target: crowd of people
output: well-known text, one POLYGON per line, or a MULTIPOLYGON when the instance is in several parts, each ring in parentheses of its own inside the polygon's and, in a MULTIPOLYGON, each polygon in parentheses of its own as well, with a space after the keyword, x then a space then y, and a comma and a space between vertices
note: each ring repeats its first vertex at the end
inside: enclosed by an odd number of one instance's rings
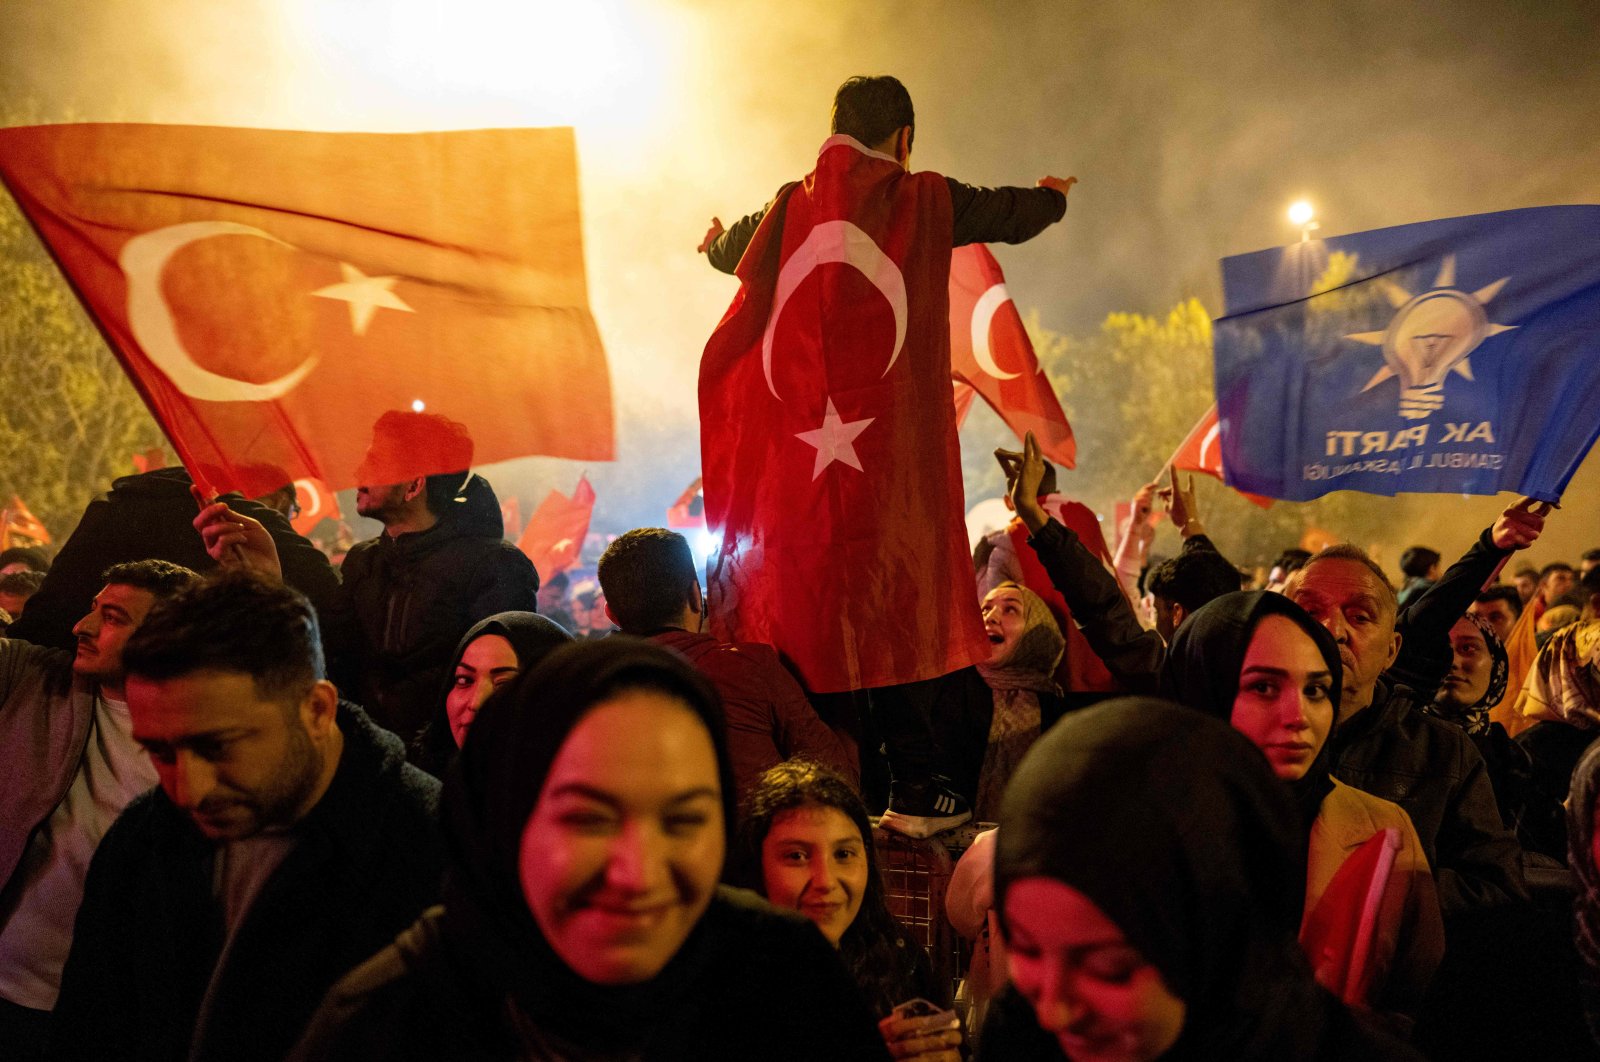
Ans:
MULTIPOLYGON (((1014 519, 979 543, 958 589, 981 622, 987 653, 968 667, 886 688, 810 690, 779 647, 710 633, 712 603, 685 538, 663 527, 627 530, 599 557, 586 631, 541 614, 541 573, 503 537, 499 505, 462 428, 433 413, 393 412, 377 423, 372 455, 459 468, 360 486, 355 507, 384 528, 333 566, 270 499, 206 496, 177 468, 122 478, 96 498, 53 558, 31 548, 0 553, 0 750, 0 1058, 23 1060, 595 1059, 1235 1060, 1600 1057, 1600 749, 1600 550, 1536 571, 1508 564, 1539 539, 1551 507, 1524 497, 1440 568, 1454 543, 1405 551, 1401 587, 1358 545, 1287 551, 1262 581, 1243 575, 1208 534, 1191 486, 1173 474, 1136 492, 1130 526, 1112 549, 1085 508, 1062 497, 1032 435, 1002 460, 1014 519), (963 848, 938 917, 971 942, 954 980, 894 907, 879 858, 888 844, 963 848), (1149 512, 1162 503, 1183 543, 1176 558, 1149 564, 1149 512)), ((1018 239, 1061 217, 1070 180, 1029 189, 951 187, 958 243, 1032 212, 1018 239)), ((856 125, 854 94, 891 91, 879 77, 841 87, 834 127, 875 161, 905 165, 910 122, 856 125)), ((713 264, 736 264, 760 217, 707 234, 713 264)), ((865 652, 897 632, 858 631, 865 652)))

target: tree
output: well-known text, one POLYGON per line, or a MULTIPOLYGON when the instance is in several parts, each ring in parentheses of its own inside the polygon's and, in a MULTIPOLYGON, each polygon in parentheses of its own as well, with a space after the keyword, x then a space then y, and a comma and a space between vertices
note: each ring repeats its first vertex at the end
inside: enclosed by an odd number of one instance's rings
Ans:
POLYGON ((0 419, 0 496, 19 495, 60 541, 75 524, 91 494, 130 470, 131 454, 158 444, 163 437, 117 362, 20 211, 8 196, 0 204, 0 395, 5 395, 6 412, 0 419))

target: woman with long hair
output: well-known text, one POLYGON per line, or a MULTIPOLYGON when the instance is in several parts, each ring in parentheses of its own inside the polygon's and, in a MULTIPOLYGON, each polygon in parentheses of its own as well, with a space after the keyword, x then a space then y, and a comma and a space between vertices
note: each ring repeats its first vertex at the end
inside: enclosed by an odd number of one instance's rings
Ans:
POLYGON ((880 1030, 893 1056, 935 1062, 959 1059, 960 1027, 925 1030, 918 1020, 894 1017, 894 1007, 920 998, 946 1009, 950 1003, 949 987, 936 982, 925 950, 889 912, 874 849, 871 823, 861 798, 845 778, 823 764, 793 759, 768 769, 748 796, 739 832, 739 860, 744 877, 775 906, 795 910, 810 919, 840 954, 867 1004, 881 1021, 880 1030))

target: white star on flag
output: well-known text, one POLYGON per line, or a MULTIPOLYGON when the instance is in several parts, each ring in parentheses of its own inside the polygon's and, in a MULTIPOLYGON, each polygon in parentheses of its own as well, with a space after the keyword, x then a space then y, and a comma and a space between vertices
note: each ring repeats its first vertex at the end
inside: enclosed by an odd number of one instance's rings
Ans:
POLYGON ((381 307, 407 312, 416 312, 391 290, 399 278, 395 276, 368 276, 355 266, 341 262, 340 266, 344 282, 325 287, 311 293, 315 296, 348 302, 353 330, 356 335, 364 335, 376 309, 381 307))
POLYGON ((819 477, 822 471, 836 460, 860 471, 864 471, 853 445, 854 441, 876 418, 869 418, 853 422, 845 422, 840 418, 830 396, 826 404, 824 421, 821 427, 815 430, 796 433, 796 437, 817 449, 813 480, 819 477))

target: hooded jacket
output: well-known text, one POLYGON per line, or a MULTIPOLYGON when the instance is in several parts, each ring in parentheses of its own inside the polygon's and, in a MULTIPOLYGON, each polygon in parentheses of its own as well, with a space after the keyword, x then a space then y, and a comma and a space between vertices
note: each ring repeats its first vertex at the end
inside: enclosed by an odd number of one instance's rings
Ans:
POLYGON ((392 536, 385 534, 352 546, 342 567, 343 586, 324 618, 324 640, 328 650, 330 675, 345 694, 360 701, 378 723, 410 742, 429 720, 451 666, 456 645, 473 624, 498 612, 535 611, 539 576, 528 557, 503 538, 503 522, 492 486, 479 475, 471 475, 449 509, 427 530, 392 536))

